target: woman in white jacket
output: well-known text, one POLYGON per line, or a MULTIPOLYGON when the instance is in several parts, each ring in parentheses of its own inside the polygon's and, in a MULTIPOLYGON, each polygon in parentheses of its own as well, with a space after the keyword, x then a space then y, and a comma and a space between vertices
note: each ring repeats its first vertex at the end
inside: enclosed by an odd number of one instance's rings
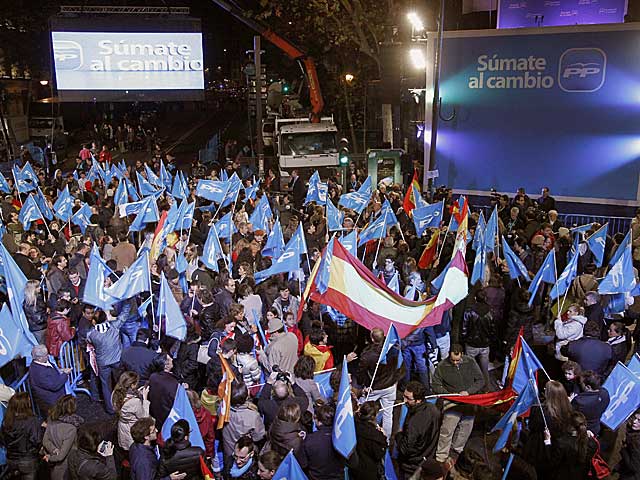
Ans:
POLYGON ((139 390, 139 378, 138 373, 127 371, 122 373, 112 395, 112 402, 117 413, 118 417, 118 444, 124 450, 128 451, 130 447, 133 443, 133 439, 130 431, 133 425, 137 420, 149 416, 149 402, 147 398, 149 387, 147 386, 139 390))
POLYGON ((566 319, 555 319, 554 326, 557 340, 555 346, 555 358, 563 362, 569 360, 560 353, 561 347, 568 344, 569 342, 580 339, 583 335, 583 329, 588 319, 584 315, 584 308, 576 304, 572 304, 568 309, 566 319))
POLYGON ((250 388, 252 386, 260 383, 261 375, 261 370, 258 362, 252 352, 254 351, 254 340, 252 336, 247 334, 242 334, 237 336, 235 340, 237 347, 236 364, 243 378, 244 383, 250 388))

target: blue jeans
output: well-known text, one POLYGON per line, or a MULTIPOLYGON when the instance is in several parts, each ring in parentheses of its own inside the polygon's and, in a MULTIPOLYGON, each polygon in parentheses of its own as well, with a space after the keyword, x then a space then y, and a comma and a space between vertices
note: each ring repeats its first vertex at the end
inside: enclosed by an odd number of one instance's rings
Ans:
POLYGON ((122 342, 123 348, 124 349, 128 347, 135 341, 137 333, 140 327, 140 323, 137 321, 132 321, 128 320, 122 324, 120 328, 120 334, 122 342))
POLYGON ((406 372, 404 380, 407 384, 410 380, 412 371, 417 373, 421 383, 429 390, 430 386, 428 371, 428 369, 425 356, 427 352, 426 346, 424 344, 409 346, 403 347, 402 352, 405 364, 406 372))
POLYGON ((114 364, 104 366, 98 365, 100 385, 101 384, 103 398, 105 403, 105 408, 106 412, 112 415, 115 413, 111 400, 112 392, 112 381, 113 375, 120 369, 120 363, 118 362, 114 364))

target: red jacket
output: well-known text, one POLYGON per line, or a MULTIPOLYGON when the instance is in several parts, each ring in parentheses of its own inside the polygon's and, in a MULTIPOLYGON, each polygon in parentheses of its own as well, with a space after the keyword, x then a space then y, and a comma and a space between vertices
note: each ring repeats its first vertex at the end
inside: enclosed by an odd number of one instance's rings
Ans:
POLYGON ((205 407, 201 406, 201 408, 194 412, 205 446, 205 452, 207 457, 213 457, 214 453, 214 447, 216 430, 217 418, 212 415, 205 407))
POLYGON ((304 341, 303 336, 298 326, 297 325, 293 327, 286 327, 288 332, 291 332, 295 334, 298 340, 298 356, 301 356, 304 348, 304 341))
POLYGON ((49 354, 55 357, 58 357, 61 347, 63 343, 72 339, 75 335, 75 328, 70 327, 70 320, 69 318, 58 313, 54 313, 48 320, 46 344, 49 354))

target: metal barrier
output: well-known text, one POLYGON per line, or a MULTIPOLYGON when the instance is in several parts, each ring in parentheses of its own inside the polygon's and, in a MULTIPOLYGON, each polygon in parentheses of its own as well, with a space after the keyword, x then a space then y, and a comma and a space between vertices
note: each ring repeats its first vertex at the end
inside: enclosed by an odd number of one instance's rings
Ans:
POLYGON ((33 399, 29 381, 28 382, 29 372, 27 371, 21 378, 15 381, 8 386, 13 388, 15 392, 20 392, 27 393, 30 399, 33 411, 36 416, 39 416, 39 410, 36 403, 33 399))
POLYGON ((62 343, 57 363, 60 369, 71 369, 69 376, 69 385, 70 393, 75 396, 76 392, 80 392, 90 396, 91 395, 88 389, 76 386, 82 378, 83 360, 81 352, 76 342, 72 341, 62 343))

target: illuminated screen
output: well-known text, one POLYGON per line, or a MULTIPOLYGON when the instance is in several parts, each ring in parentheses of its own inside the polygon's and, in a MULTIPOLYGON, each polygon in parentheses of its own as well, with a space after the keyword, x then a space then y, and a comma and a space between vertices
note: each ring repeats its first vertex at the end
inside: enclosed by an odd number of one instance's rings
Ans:
POLYGON ((158 33, 53 31, 51 35, 57 86, 61 99, 69 101, 96 100, 128 100, 136 96, 144 96, 146 91, 156 91, 155 99, 162 96, 185 99, 201 99, 204 87, 204 65, 201 32, 166 32, 158 33))

